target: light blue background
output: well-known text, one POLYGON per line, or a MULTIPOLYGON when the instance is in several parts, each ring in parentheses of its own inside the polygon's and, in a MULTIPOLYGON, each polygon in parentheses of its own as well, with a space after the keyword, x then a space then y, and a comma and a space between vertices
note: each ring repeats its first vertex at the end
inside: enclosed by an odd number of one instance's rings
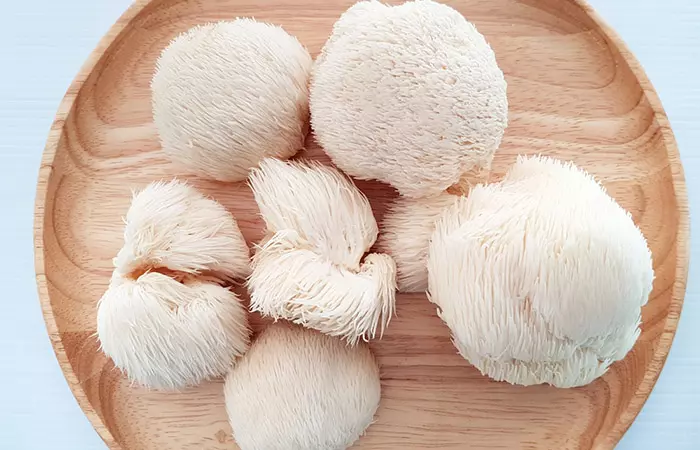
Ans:
MULTIPOLYGON (((47 337, 37 297, 34 279, 32 231, 36 177, 45 140, 56 109, 68 85, 100 38, 129 4, 129 0, 2 0, 0 10, 0 202, 0 230, 5 243, 0 249, 0 277, 2 292, 0 303, 0 449, 14 450, 37 449, 67 450, 104 449, 104 445, 76 403, 61 373, 47 337)), ((589 0, 625 40, 642 63, 660 95, 676 134, 684 165, 692 212, 700 209, 700 156, 697 145, 700 140, 700 2, 692 0, 589 0)), ((697 265, 692 263, 685 303, 677 336, 665 368, 654 391, 640 415, 617 448, 624 450, 695 450, 700 449, 700 287, 697 265)), ((700 255, 700 241, 692 244, 691 259, 697 262, 700 255)), ((691 222, 695 230, 700 226, 696 216, 691 222)))

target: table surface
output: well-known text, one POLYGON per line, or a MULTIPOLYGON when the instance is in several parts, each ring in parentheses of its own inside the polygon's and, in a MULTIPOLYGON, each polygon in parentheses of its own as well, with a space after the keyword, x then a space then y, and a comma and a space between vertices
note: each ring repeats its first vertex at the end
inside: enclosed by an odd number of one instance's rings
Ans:
MULTIPOLYGON (((131 0, 26 0, 22 1, 4 1, 0 30, 0 60, 4 66, 0 73, 0 137, 0 164, 0 204, 5 205, 0 230, 6 237, 4 256, 0 261, 0 279, 6 287, 0 305, 0 395, 0 448, 9 450, 44 449, 60 450, 105 449, 104 445, 76 403, 60 370, 46 333, 35 288, 32 239, 33 209, 37 174, 45 139, 57 107, 68 85, 98 41, 129 4, 131 0)), ((700 168, 700 84, 700 2, 693 0, 589 0, 628 44, 645 68, 661 98, 677 138, 685 171, 692 213, 700 209, 700 177, 695 174, 700 168)), ((635 422, 618 446, 622 450, 695 450, 700 448, 700 356, 697 350, 700 334, 700 277, 693 262, 700 256, 700 242, 691 240, 691 264, 686 297, 677 335, 665 367, 652 394, 635 422)), ((700 222, 691 213, 691 228, 698 229, 700 222)))

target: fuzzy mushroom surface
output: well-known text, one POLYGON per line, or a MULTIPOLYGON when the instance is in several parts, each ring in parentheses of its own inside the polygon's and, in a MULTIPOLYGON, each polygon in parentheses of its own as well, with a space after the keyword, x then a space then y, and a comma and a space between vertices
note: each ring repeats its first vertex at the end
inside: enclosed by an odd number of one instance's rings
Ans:
POLYGON ((247 311, 234 292, 223 286, 235 278, 244 278, 249 272, 249 250, 234 218, 222 205, 206 197, 187 184, 176 181, 152 183, 135 195, 125 220, 124 245, 114 260, 115 268, 108 289, 98 303, 97 332, 102 350, 134 383, 156 389, 180 389, 226 373, 234 360, 247 350, 249 342, 247 311))
POLYGON ((249 351, 227 375, 224 390, 226 407, 236 444, 243 450, 344 450, 355 442, 372 422, 380 401, 381 390, 378 366, 367 345, 348 346, 340 340, 311 330, 289 324, 277 323, 267 328, 253 343, 249 351))
POLYGON ((446 210, 436 224, 430 243, 428 255, 429 299, 438 306, 439 315, 452 331, 453 340, 462 356, 491 378, 524 385, 546 383, 560 387, 583 386, 604 374, 613 362, 623 359, 633 346, 640 333, 641 308, 649 298, 654 277, 651 254, 644 237, 630 215, 587 173, 572 164, 542 157, 520 157, 501 182, 477 187, 446 210))
POLYGON ((508 107, 505 78, 487 41, 459 12, 449 6, 428 0, 422 0, 391 7, 375 1, 363 1, 354 5, 340 17, 314 66, 310 91, 311 121, 317 140, 339 168, 358 179, 376 179, 392 185, 405 197, 422 197, 436 195, 459 182, 465 174, 489 169, 494 153, 499 146, 507 124, 508 107))
POLYGON ((387 255, 374 253, 364 256, 377 239, 378 228, 368 200, 349 179, 333 168, 316 163, 285 162, 267 158, 251 173, 250 182, 256 200, 267 227, 267 236, 260 244, 252 260, 252 273, 248 281, 251 297, 251 310, 276 319, 286 319, 331 335, 342 337, 352 344, 381 335, 388 324, 395 309, 396 267, 392 258, 387 255))
POLYGON ((246 178, 250 169, 265 157, 289 158, 302 148, 308 128, 308 81, 313 62, 308 52, 299 42, 280 27, 245 18, 199 25, 176 37, 162 53, 156 64, 156 70, 151 84, 153 117, 164 152, 180 166, 201 177, 224 181, 240 181, 246 178))
POLYGON ((397 198, 390 206, 384 218, 378 242, 378 248, 392 257, 397 265, 397 284, 400 292, 425 292, 428 288, 428 282, 427 263, 429 243, 437 221, 447 208, 457 202, 458 196, 446 193, 442 193, 435 196, 417 199, 402 197, 397 198))

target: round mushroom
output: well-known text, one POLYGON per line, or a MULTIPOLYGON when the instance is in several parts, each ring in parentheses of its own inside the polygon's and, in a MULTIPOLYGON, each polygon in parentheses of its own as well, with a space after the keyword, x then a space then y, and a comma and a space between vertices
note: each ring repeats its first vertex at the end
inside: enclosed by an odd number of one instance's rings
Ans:
POLYGON ((99 302, 97 324, 97 330, 102 350, 112 359, 116 367, 123 371, 133 382, 149 388, 171 390, 197 385, 205 380, 222 376, 226 374, 235 358, 242 356, 248 348, 250 331, 248 327, 247 310, 234 293, 225 287, 191 278, 177 279, 167 274, 156 272, 147 272, 135 279, 116 276, 112 280, 108 289, 99 302))
POLYGON ((546 383, 561 387, 585 385, 603 374, 612 363, 623 358, 633 346, 640 332, 641 308, 648 300, 654 277, 651 254, 644 237, 627 212, 588 174, 572 164, 542 157, 520 158, 501 182, 477 187, 446 210, 437 222, 430 243, 428 255, 429 299, 438 306, 439 314, 452 331, 453 341, 462 355, 483 373, 495 379, 523 385, 546 383))
POLYGON ((351 446, 372 422, 380 400, 380 385, 379 368, 366 344, 350 347, 339 340, 308 329, 277 322, 265 330, 254 342, 249 351, 227 375, 224 390, 226 407, 236 443, 243 450, 342 450, 351 446))
POLYGON ((313 61, 304 47, 280 27, 247 19, 199 25, 176 37, 162 53, 156 64, 156 71, 151 83, 153 116, 163 149, 171 159, 189 171, 202 177, 223 181, 237 181, 246 179, 249 170, 265 157, 289 158, 303 146, 308 127, 308 80, 313 61))
POLYGON ((374 2, 358 2, 341 16, 316 62, 312 76, 310 100, 311 121, 317 140, 340 169, 359 179, 376 179, 392 185, 405 197, 422 197, 436 195, 454 185, 464 184, 464 179, 488 170, 495 151, 499 146, 507 124, 506 82, 487 40, 460 13, 448 6, 430 0, 409 2, 396 7, 374 2))

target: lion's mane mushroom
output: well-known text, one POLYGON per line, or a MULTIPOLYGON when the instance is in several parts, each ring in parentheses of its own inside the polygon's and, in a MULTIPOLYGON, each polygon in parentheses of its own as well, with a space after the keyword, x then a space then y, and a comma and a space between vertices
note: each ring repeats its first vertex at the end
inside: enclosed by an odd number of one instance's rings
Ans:
POLYGON ((340 169, 357 178, 379 180, 392 185, 404 196, 419 197, 435 195, 460 182, 465 176, 489 169, 494 152, 499 146, 507 124, 506 83, 492 50, 482 35, 457 11, 446 5, 427 0, 408 2, 396 7, 364 0, 353 6, 340 17, 314 66, 310 91, 311 123, 318 141, 340 169))
POLYGON ((336 336, 341 336, 351 343, 372 338, 383 332, 393 313, 395 300, 395 262, 386 254, 370 254, 362 258, 377 239, 378 228, 367 198, 357 189, 351 181, 335 169, 315 163, 284 162, 268 158, 252 171, 250 181, 258 206, 267 226, 268 234, 253 257, 252 270, 248 283, 251 293, 251 309, 276 319, 282 318, 336 336))
POLYGON ((289 324, 277 323, 268 328, 255 340, 247 354, 239 361, 226 378, 224 390, 226 407, 236 443, 243 450, 342 450, 351 446, 372 422, 380 400, 380 384, 379 369, 367 345, 363 343, 352 347, 338 339, 307 329, 289 324))
POLYGON ((397 281, 398 289, 402 292, 425 292, 428 286, 427 262, 429 241, 435 228, 435 223, 447 208, 457 202, 459 197, 445 192, 433 197, 415 199, 403 197, 397 198, 390 206, 384 218, 382 229, 377 246, 393 258, 397 267, 397 281))
POLYGON ((152 83, 153 118, 165 153, 175 162, 199 176, 224 181, 238 181, 247 178, 249 170, 265 157, 289 158, 302 148, 308 128, 308 80, 313 61, 304 47, 280 27, 247 19, 199 25, 176 37, 159 57, 152 83))
POLYGON ((161 389, 177 389, 197 384, 206 379, 224 375, 235 359, 248 349, 249 333, 246 310, 234 293, 221 285, 235 278, 245 277, 249 272, 249 250, 233 217, 218 203, 204 196, 189 185, 175 180, 170 182, 154 182, 135 195, 126 217, 123 247, 114 260, 115 268, 109 287, 98 303, 97 332, 102 349, 131 380, 147 387, 161 389))
POLYGON ((520 158, 501 182, 475 187, 467 197, 462 197, 442 214, 431 237, 428 255, 429 299, 438 306, 439 315, 451 329, 454 342, 460 353, 483 373, 495 379, 523 385, 546 383, 561 387, 585 385, 604 373, 612 363, 623 358, 633 346, 640 332, 641 310, 652 290, 653 274, 651 254, 644 237, 627 212, 588 174, 572 164, 541 157, 520 158))

